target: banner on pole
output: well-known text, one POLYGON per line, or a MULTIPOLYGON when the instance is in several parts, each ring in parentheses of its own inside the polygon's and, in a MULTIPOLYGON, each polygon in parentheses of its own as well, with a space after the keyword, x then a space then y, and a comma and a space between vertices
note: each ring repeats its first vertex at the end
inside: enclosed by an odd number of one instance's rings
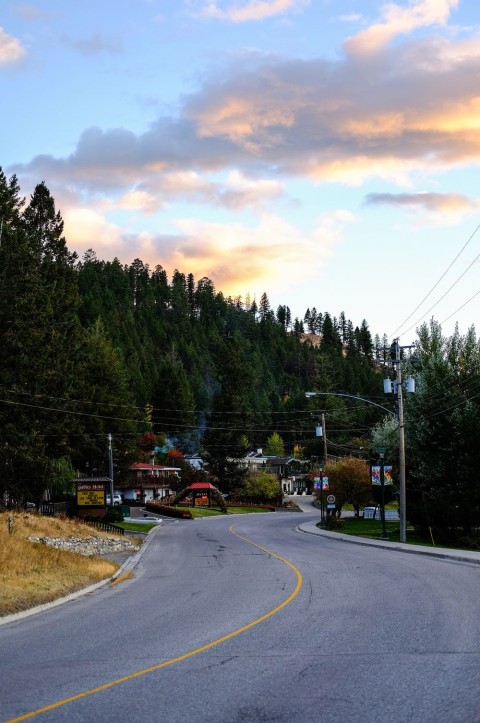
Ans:
MULTIPOLYGON (((372 485, 376 485, 381 486, 381 465, 373 465, 371 468, 371 481, 372 485)), ((384 486, 393 485, 393 471, 392 465, 384 465, 384 486)))

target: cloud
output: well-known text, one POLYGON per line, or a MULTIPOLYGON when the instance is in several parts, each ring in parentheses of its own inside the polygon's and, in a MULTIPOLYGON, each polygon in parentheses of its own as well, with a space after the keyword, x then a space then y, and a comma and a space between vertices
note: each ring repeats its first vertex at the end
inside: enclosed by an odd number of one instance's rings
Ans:
MULTIPOLYGON (((285 178, 307 178, 319 183, 330 182, 360 185, 368 179, 383 179, 401 186, 411 185, 411 174, 416 171, 435 173, 452 166, 480 161, 480 97, 478 87, 480 71, 480 49, 474 39, 433 36, 403 41, 394 47, 378 47, 373 55, 344 56, 336 60, 317 59, 291 60, 259 56, 249 57, 248 63, 231 65, 184 99, 178 115, 159 117, 144 133, 135 133, 126 128, 88 128, 82 133, 72 154, 65 158, 38 156, 28 164, 11 167, 21 177, 49 178, 49 183, 74 185, 78 191, 90 197, 108 193, 118 194, 126 208, 138 208, 149 214, 178 199, 234 209, 261 205, 282 197, 285 178)), ((454 2, 416 3, 408 9, 411 15, 416 11, 424 18, 442 18, 454 2)))
POLYGON ((205 17, 219 19, 237 23, 262 20, 284 14, 293 11, 297 11, 309 4, 311 0, 246 0, 243 2, 236 2, 225 0, 212 1, 207 0, 200 3, 198 14, 205 17))
POLYGON ((351 14, 350 14, 339 16, 338 20, 341 22, 363 22, 364 19, 362 15, 358 13, 353 13, 351 14))
POLYGON ((371 193, 366 196, 366 203, 370 205, 386 205, 404 207, 425 209, 428 211, 456 212, 470 210, 479 207, 479 202, 473 202, 464 195, 453 193, 441 193, 419 192, 411 194, 371 193))
POLYGON ((110 39, 106 39, 98 32, 92 35, 91 37, 82 39, 76 39, 65 36, 62 38, 66 45, 78 51, 82 55, 87 56, 95 56, 105 52, 111 54, 120 54, 122 51, 122 45, 116 40, 110 39))
POLYGON ((182 171, 164 174, 156 184, 158 194, 168 200, 179 199, 204 203, 233 210, 243 209, 249 207, 263 208, 267 201, 280 198, 284 193, 283 185, 276 180, 257 178, 250 178, 238 170, 232 170, 223 180, 210 180, 207 174, 202 174, 192 171, 182 171))
POLYGON ((8 35, 4 29, 0 26, 0 66, 5 65, 12 65, 21 61, 26 56, 26 51, 19 40, 12 36, 8 35))
POLYGON ((119 198, 117 204, 119 208, 128 210, 139 211, 145 215, 149 215, 155 213, 165 205, 158 196, 146 190, 142 190, 138 188, 134 188, 129 190, 119 198))
POLYGON ((63 215, 68 246, 80 253, 92 247, 105 253, 114 252, 115 256, 122 247, 126 250, 127 246, 123 239, 124 233, 119 225, 108 222, 103 215, 91 207, 84 207, 74 206, 67 209, 63 215))
POLYGON ((458 0, 410 0, 409 7, 403 7, 395 3, 389 3, 382 6, 380 21, 370 26, 355 36, 347 40, 344 45, 346 52, 353 55, 371 54, 388 44, 396 35, 408 33, 419 28, 436 24, 442 25, 446 23, 452 10, 458 6, 458 0))
POLYGON ((13 11, 24 19, 26 20, 33 21, 45 18, 49 18, 52 17, 52 13, 47 12, 41 9, 37 6, 33 4, 25 3, 20 3, 13 8, 13 11))
MULTIPOLYGON (((34 172, 39 176, 72 181, 87 189, 105 190, 146 183, 165 174, 180 174, 177 178, 196 178, 191 175, 239 169, 246 176, 281 174, 318 179, 361 183, 367 178, 407 179, 409 170, 457 164, 480 157, 480 102, 477 79, 480 72, 480 54, 471 43, 430 39, 402 45, 393 52, 386 50, 377 56, 374 64, 346 59, 340 62, 314 60, 259 63, 255 72, 234 73, 222 82, 212 82, 186 100, 179 118, 161 118, 141 135, 123 128, 105 130, 90 128, 83 133, 74 152, 67 159, 55 159, 47 156, 37 157, 27 166, 14 168, 16 172, 34 172)), ((196 177, 197 191, 202 182, 196 177)))
POLYGON ((426 227, 434 227, 441 228, 457 226, 468 216, 477 215, 480 208, 480 197, 473 200, 462 194, 454 193, 419 192, 415 193, 402 193, 398 194, 388 193, 372 193, 367 195, 365 199, 366 205, 378 206, 383 205, 406 210, 409 214, 408 223, 408 229, 418 229, 426 227))
POLYGON ((199 218, 178 218, 175 222, 176 234, 155 234, 150 232, 128 233, 120 225, 108 221, 108 211, 78 205, 68 209, 64 215, 65 233, 69 248, 81 256, 90 248, 94 248, 101 257, 118 257, 122 263, 130 263, 137 257, 153 268, 160 262, 171 276, 175 268, 193 273, 196 278, 207 276, 226 294, 234 296, 261 292, 270 285, 273 277, 278 286, 288 289, 316 274, 333 254, 336 246, 341 243, 344 227, 354 219, 349 211, 339 210, 321 215, 316 224, 308 233, 302 233, 280 216, 262 212, 257 223, 248 225, 243 223, 212 223, 199 218), (309 268, 305 270, 305 258, 309 259, 309 268))
POLYGON ((318 272, 332 254, 335 246, 340 242, 344 226, 353 219, 348 211, 337 211, 320 217, 315 228, 303 235, 298 229, 280 217, 273 214, 262 213, 256 226, 239 223, 214 223, 195 218, 177 219, 176 225, 180 232, 180 236, 165 264, 165 249, 162 247, 162 265, 167 267, 194 270, 195 276, 207 276, 226 293, 233 296, 262 291, 266 285, 270 286, 272 277, 278 286, 291 288, 318 272), (305 271, 305 258, 310 259, 309 270, 305 271))
POLYGON ((338 62, 318 60, 265 62, 259 64, 255 72, 235 73, 227 80, 207 85, 185 103, 184 115, 197 129, 198 139, 221 139, 243 150, 245 162, 263 161, 284 173, 314 177, 322 180, 347 178, 354 173, 360 178, 404 176, 406 170, 455 164, 479 155, 480 104, 476 79, 480 71, 480 51, 470 41, 456 42, 434 37, 405 43, 393 50, 383 49, 373 58, 345 58, 338 62))

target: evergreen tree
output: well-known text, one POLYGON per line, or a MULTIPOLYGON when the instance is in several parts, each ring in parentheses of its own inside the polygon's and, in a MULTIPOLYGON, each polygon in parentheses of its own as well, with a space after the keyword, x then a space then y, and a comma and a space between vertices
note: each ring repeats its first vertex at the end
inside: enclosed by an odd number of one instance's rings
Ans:
POLYGON ((480 403, 475 391, 480 384, 480 346, 472 327, 464 337, 457 331, 448 339, 443 336, 440 325, 432 320, 429 326, 424 324, 419 331, 417 383, 415 395, 406 395, 405 410, 409 473, 408 517, 425 535, 432 531, 436 541, 450 543, 462 535, 469 535, 480 523, 480 489, 478 483, 478 462, 476 449, 480 435, 480 403))
POLYGON ((239 345, 236 338, 230 338, 222 366, 221 387, 213 399, 213 408, 207 419, 207 430, 202 442, 203 449, 209 462, 209 466, 223 491, 228 492, 233 488, 237 488, 244 477, 245 471, 239 463, 249 449, 249 440, 252 430, 252 410, 250 404, 251 382, 251 373, 249 368, 245 366, 241 358, 239 345))
POLYGON ((285 453, 283 440, 277 432, 275 432, 267 438, 267 440, 264 452, 268 456, 274 456, 283 457, 285 453))
POLYGON ((77 432, 77 422, 68 412, 68 399, 74 397, 77 366, 76 361, 81 339, 77 312, 79 301, 74 265, 75 255, 68 252, 63 235, 63 222, 45 185, 40 183, 36 188, 24 213, 15 222, 16 230, 3 235, 0 250, 0 330, 3 341, 0 351, 0 377, 10 403, 0 408, 0 447, 11 460, 10 449, 14 447, 16 479, 13 494, 17 500, 25 499, 29 493, 39 500, 46 488, 54 460, 68 456, 72 448, 72 436, 77 432))
POLYGON ((152 397, 152 402, 154 409, 154 429, 156 433, 161 432, 178 436, 184 434, 189 434, 196 429, 195 401, 186 372, 174 346, 172 346, 168 353, 161 357, 157 365, 158 375, 158 382, 152 397))

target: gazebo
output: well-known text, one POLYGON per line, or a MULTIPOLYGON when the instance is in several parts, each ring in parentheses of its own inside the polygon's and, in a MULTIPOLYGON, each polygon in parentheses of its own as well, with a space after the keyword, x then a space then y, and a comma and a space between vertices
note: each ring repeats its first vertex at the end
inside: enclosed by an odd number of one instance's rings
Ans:
POLYGON ((186 497, 191 496, 192 500, 192 505, 195 506, 195 499, 207 497, 208 501, 208 507, 212 507, 212 499, 219 505, 223 512, 226 512, 226 506, 225 501, 222 495, 216 487, 210 483, 206 482, 194 482, 177 494, 171 504, 176 504, 186 497))

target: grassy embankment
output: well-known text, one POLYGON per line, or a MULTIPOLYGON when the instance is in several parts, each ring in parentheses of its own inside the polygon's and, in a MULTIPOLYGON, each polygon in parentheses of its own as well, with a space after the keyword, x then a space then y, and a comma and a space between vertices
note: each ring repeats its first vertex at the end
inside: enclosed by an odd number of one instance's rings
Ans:
MULTIPOLYGON (((381 539, 382 529, 382 523, 380 519, 367 519, 352 517, 346 517, 341 520, 343 526, 335 531, 345 534, 374 539, 381 539)), ((430 547, 434 546, 430 540, 423 538, 415 532, 415 530, 407 525, 406 534, 406 544, 420 545, 430 547)), ((400 530, 399 521, 385 520, 385 527, 388 536, 388 540, 392 542, 399 542, 400 538, 400 530)), ((449 547, 446 545, 434 545, 440 547, 449 547)))
POLYGON ((79 554, 56 549, 43 544, 27 541, 29 536, 40 537, 44 536, 66 538, 73 537, 84 539, 94 536, 107 537, 113 536, 92 528, 77 520, 52 518, 21 512, 0 512, 0 616, 22 611, 52 601, 110 577, 118 569, 119 565, 100 557, 85 557, 79 554))

